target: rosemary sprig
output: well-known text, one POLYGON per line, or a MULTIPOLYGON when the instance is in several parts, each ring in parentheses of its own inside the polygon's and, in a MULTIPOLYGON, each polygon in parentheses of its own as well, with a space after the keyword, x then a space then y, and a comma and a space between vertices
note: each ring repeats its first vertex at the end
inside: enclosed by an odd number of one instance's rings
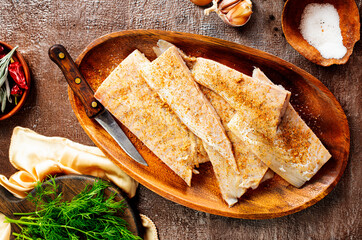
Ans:
POLYGON ((50 181, 46 182, 44 187, 40 182, 36 186, 36 195, 28 194, 27 199, 36 205, 35 211, 31 213, 14 213, 14 215, 22 216, 19 220, 15 219, 6 218, 7 222, 16 224, 21 228, 21 233, 12 233, 18 239, 47 239, 51 240, 70 239, 119 239, 140 240, 141 238, 133 235, 127 228, 127 222, 117 215, 125 210, 126 206, 123 202, 115 202, 115 193, 106 199, 104 195, 104 190, 110 185, 102 180, 96 180, 93 186, 88 186, 80 193, 69 202, 63 201, 62 193, 57 192, 58 187, 53 177, 50 181))
POLYGON ((12 102, 12 100, 10 96, 10 87, 8 77, 8 66, 15 51, 18 47, 19 46, 16 46, 6 55, 0 60, 0 90, 1 88, 0 94, 1 112, 4 112, 6 105, 6 99, 7 97, 7 101, 12 102))
POLYGON ((0 91, 0 98, 1 108, 1 112, 4 112, 6 105, 6 93, 5 88, 4 90, 1 86, 0 91))

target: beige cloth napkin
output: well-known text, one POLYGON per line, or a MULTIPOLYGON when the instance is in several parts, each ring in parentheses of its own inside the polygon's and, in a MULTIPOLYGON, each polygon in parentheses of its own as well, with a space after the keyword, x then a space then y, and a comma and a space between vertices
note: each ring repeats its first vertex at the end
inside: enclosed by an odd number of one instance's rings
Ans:
MULTIPOLYGON (((27 192, 31 191, 34 187, 37 181, 43 180, 47 175, 62 174, 81 174, 90 175, 112 181, 131 197, 135 195, 138 183, 130 177, 104 155, 98 148, 87 146, 59 137, 46 137, 36 133, 32 130, 20 127, 15 127, 13 133, 10 146, 9 155, 10 163, 19 171, 14 174, 8 179, 4 176, 0 174, 0 184, 17 197, 24 198, 27 192)), ((148 218, 141 217, 146 230, 145 239, 149 240, 158 239, 157 234, 157 230, 152 221, 148 218), (147 237, 152 235, 152 238, 147 237)), ((0 214, 0 240, 8 240, 10 236, 10 225, 4 223, 4 215, 0 214)))

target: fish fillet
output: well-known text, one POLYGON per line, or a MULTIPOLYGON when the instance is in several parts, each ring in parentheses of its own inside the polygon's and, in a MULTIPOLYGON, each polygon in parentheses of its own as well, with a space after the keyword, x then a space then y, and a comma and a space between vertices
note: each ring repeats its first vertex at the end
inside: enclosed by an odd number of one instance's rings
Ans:
POLYGON ((169 48, 150 64, 144 67, 141 71, 147 83, 170 107, 191 131, 208 145, 221 154, 234 169, 238 172, 230 141, 227 137, 219 118, 211 105, 202 93, 193 78, 188 68, 179 53, 175 46, 169 48))
POLYGON ((196 81, 200 84, 214 91, 226 100, 236 111, 240 113, 243 118, 243 123, 245 128, 252 128, 269 137, 275 136, 279 124, 288 104, 290 96, 290 92, 272 85, 250 77, 215 61, 199 57, 196 61, 192 69, 192 73, 196 81))
POLYGON ((226 162, 220 154, 211 148, 204 144, 204 148, 208 154, 213 167, 214 172, 219 184, 220 191, 224 200, 231 206, 235 204, 241 196, 245 193, 248 188, 257 188, 269 168, 254 154, 250 151, 248 146, 232 132, 227 126, 227 124, 235 113, 235 111, 222 97, 205 87, 201 86, 200 88, 206 97, 210 102, 220 117, 221 121, 232 144, 237 165, 240 173, 235 172, 226 162))
MULTIPOLYGON (((274 139, 268 139, 256 132, 250 131, 245 131, 241 123, 242 119, 239 114, 235 114, 228 125, 229 127, 237 136, 250 144, 254 153, 267 165, 275 172, 291 184, 297 187, 301 187, 306 181, 310 180, 321 167, 330 159, 331 155, 318 138, 302 119, 294 109, 291 104, 288 104, 285 114, 274 139)), ((255 69, 252 76, 268 83, 272 83, 259 69, 255 69)))
POLYGON ((150 64, 147 58, 136 49, 111 73, 98 89, 95 94, 95 98, 97 99, 140 140, 159 158, 187 183, 190 187, 193 167, 199 160, 207 157, 202 145, 202 141, 193 134, 179 119, 170 109, 147 84, 141 75, 139 70, 145 65, 150 64))

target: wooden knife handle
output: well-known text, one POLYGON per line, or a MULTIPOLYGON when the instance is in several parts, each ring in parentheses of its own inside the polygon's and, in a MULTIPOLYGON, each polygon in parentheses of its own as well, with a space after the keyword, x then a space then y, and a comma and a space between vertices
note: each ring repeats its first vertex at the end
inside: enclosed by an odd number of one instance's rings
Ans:
POLYGON ((62 45, 55 45, 49 48, 49 56, 51 60, 57 64, 62 71, 69 85, 76 95, 81 101, 84 106, 86 113, 89 118, 93 118, 94 117, 104 110, 104 108, 94 97, 94 93, 90 86, 86 81, 80 72, 72 59, 69 54, 66 50, 62 45))

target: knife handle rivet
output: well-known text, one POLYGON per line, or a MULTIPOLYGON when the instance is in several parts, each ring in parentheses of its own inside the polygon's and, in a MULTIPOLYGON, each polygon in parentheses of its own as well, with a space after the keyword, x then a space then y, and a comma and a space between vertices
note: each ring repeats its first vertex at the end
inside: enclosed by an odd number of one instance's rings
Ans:
POLYGON ((75 77, 75 82, 76 84, 80 84, 81 82, 81 80, 78 76, 76 79, 75 77))
POLYGON ((91 104, 92 107, 95 108, 98 106, 97 102, 93 101, 91 104))
POLYGON ((64 59, 65 58, 65 54, 62 52, 61 51, 58 55, 58 56, 60 59, 64 59))

